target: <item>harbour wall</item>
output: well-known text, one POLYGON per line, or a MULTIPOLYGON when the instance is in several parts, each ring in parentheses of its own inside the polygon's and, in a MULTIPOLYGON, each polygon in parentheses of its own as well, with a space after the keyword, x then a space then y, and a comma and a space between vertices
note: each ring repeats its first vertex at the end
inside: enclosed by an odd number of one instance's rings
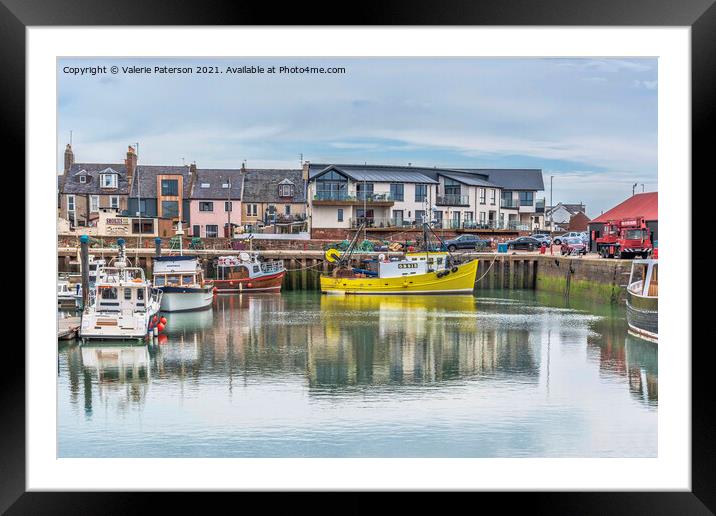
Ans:
MULTIPOLYGON (((533 253, 458 253, 462 258, 479 258, 476 289, 533 289, 605 303, 618 304, 625 302, 625 288, 628 281, 631 264, 630 260, 556 256, 533 253)), ((326 261, 323 250, 285 249, 268 249, 261 252, 265 258, 283 259, 287 272, 283 287, 288 290, 306 290, 319 289, 319 274, 329 272, 331 265, 326 261)), ((63 272, 78 272, 78 252, 76 247, 59 247, 58 252, 58 271, 63 272)), ((147 248, 127 248, 127 255, 133 262, 150 272, 155 250, 147 248)), ((230 249, 199 249, 186 252, 204 257, 209 278, 213 276, 212 259, 218 256, 238 253, 230 249)), ((96 256, 112 257, 116 255, 116 248, 94 248, 89 251, 96 256)), ((376 257, 379 253, 355 253, 351 261, 354 266, 360 266, 361 260, 376 257)), ((387 252, 387 256, 402 256, 402 253, 387 252)), ((161 254, 170 254, 176 250, 163 249, 161 254)))

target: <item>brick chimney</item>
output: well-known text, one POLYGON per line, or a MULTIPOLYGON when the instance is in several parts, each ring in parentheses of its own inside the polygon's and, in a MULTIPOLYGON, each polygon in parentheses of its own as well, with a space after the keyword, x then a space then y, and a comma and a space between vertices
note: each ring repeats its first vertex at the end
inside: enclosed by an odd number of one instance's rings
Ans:
POLYGON ((132 183, 134 175, 136 171, 137 165, 137 157, 136 150, 130 145, 127 152, 125 163, 127 170, 127 181, 131 188, 132 183))
POLYGON ((74 154, 72 149, 71 144, 67 144, 64 154, 64 174, 66 175, 69 171, 71 167, 74 163, 74 154))
POLYGON ((302 169, 302 176, 304 181, 308 181, 309 177, 309 172, 310 162, 308 161, 304 161, 302 169))
POLYGON ((245 162, 242 162, 241 168, 240 170, 242 174, 245 174, 246 173, 245 162))

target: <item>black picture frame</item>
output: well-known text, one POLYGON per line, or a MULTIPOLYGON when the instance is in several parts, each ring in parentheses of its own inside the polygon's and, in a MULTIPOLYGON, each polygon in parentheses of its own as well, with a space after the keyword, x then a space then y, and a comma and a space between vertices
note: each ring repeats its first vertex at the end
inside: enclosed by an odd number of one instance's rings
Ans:
MULTIPOLYGON (((633 0, 625 4, 624 0, 523 0, 461 1, 434 3, 423 0, 367 4, 353 10, 349 16, 334 4, 219 2, 180 3, 164 0, 151 2, 96 0, 0 0, 0 63, 2 74, 0 104, 4 147, 19 159, 16 170, 25 165, 25 30, 27 26, 150 25, 281 25, 286 24, 325 25, 444 25, 691 26, 692 45, 692 170, 708 171, 714 166, 707 162, 713 142, 712 131, 716 122, 716 7, 713 0, 633 0)), ((692 346, 692 492, 531 493, 509 493, 481 495, 512 507, 515 502, 531 511, 558 514, 712 514, 716 509, 716 478, 714 474, 716 451, 716 406, 711 399, 709 354, 712 344, 700 325, 693 324, 691 334, 685 333, 682 343, 668 343, 688 349, 689 339, 701 345, 692 346)), ((179 507, 184 511, 190 508, 186 494, 158 495, 114 493, 25 493, 25 368, 6 368, 2 374, 0 440, 0 510, 13 514, 65 512, 82 513, 122 514, 146 508, 146 496, 160 496, 163 513, 179 507)), ((14 341, 5 341, 6 360, 23 365, 25 350, 14 341)), ((360 499, 356 498, 343 508, 355 512, 372 511, 371 494, 360 499)), ((692 221, 709 220, 708 203, 693 203, 692 221)), ((692 290, 692 322, 705 320, 705 303, 700 304, 692 290)), ((423 496, 414 496, 400 504, 402 512, 424 507, 423 496)), ((708 270, 707 255, 692 255, 693 271, 708 270)), ((692 189, 697 176, 692 175, 692 189)))

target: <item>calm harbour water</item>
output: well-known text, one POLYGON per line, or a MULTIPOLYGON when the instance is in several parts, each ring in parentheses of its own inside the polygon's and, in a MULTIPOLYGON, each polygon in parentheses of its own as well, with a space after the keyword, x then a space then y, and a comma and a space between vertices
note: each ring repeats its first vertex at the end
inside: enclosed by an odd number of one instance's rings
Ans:
POLYGON ((657 346, 627 335, 623 307, 589 306, 532 291, 482 291, 476 296, 432 296, 358 297, 322 296, 314 291, 291 291, 276 295, 218 297, 210 311, 168 315, 168 332, 150 346, 86 345, 60 343, 58 371, 58 454, 62 457, 648 457, 657 456, 657 346))

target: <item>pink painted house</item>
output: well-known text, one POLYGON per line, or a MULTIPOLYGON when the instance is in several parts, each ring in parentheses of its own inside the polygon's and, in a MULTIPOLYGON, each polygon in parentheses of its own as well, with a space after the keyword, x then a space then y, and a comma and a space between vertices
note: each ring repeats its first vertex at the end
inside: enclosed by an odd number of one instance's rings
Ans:
POLYGON ((193 185, 190 200, 190 213, 191 227, 189 231, 190 236, 205 238, 228 237, 233 233, 228 230, 230 224, 233 229, 241 224, 241 196, 243 188, 244 175, 241 169, 197 169, 197 177, 193 185))

